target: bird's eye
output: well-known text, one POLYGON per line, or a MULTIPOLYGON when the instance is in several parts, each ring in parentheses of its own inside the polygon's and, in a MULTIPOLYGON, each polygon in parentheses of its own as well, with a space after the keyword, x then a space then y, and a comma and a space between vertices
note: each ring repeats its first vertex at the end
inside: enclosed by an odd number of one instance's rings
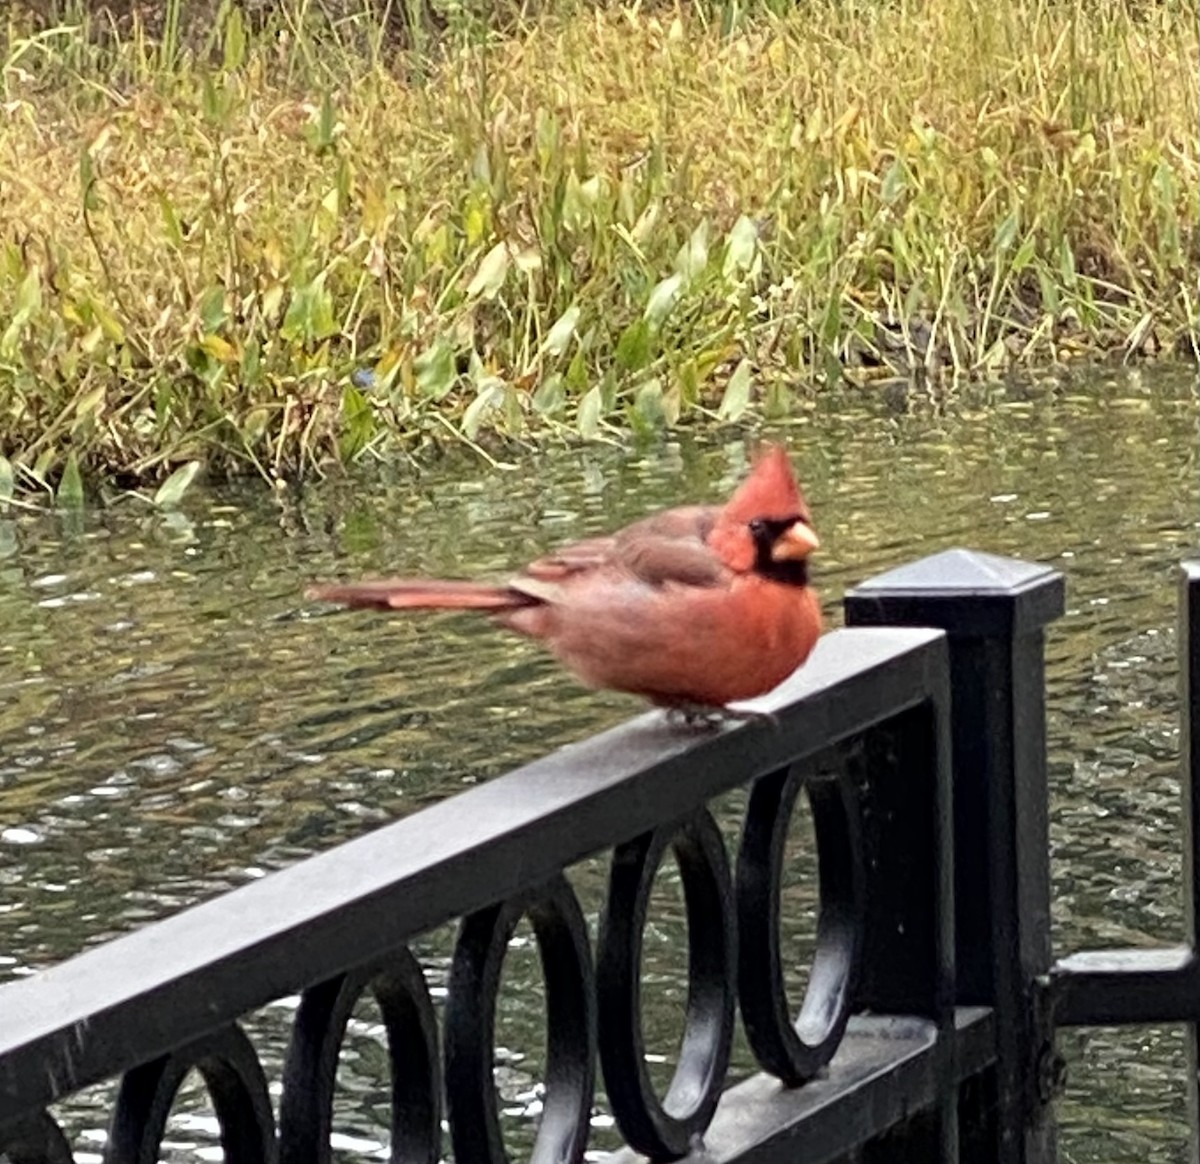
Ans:
POLYGON ((768 532, 767 523, 762 519, 755 519, 751 520, 747 525, 753 537, 758 538, 766 536, 768 532))

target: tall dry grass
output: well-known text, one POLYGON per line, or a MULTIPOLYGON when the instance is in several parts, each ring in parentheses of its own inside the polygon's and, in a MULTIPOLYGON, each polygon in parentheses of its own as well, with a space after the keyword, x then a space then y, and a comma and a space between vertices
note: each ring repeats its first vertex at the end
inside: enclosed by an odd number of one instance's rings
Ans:
POLYGON ((485 444, 489 435, 597 435, 790 409, 796 392, 849 377, 997 374, 1009 366, 1115 355, 1196 354, 1200 203, 1196 12, 1181 0, 815 0, 800 6, 548 7, 499 33, 460 8, 399 44, 366 15, 322 22, 304 0, 287 0, 255 28, 228 2, 201 44, 178 33, 179 0, 170 0, 164 29, 98 27, 82 14, 38 31, 11 15, 3 45, 3 119, 0 123, 0 447, 0 494, 65 480, 72 497, 89 474, 143 482, 187 462, 284 478, 428 437, 485 444))

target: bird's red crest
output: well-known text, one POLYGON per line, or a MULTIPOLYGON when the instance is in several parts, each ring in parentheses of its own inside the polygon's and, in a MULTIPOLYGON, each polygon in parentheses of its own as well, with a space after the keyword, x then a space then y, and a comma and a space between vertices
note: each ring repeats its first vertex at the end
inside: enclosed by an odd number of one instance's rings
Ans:
POLYGON ((741 572, 751 569, 756 559, 757 549, 748 525, 756 519, 784 521, 810 517, 785 449, 779 446, 769 446, 762 451, 750 473, 722 508, 707 542, 729 569, 741 572))
POLYGON ((745 523, 755 518, 780 519, 808 516, 808 511, 785 450, 779 446, 768 446, 759 456, 751 472, 738 488, 723 508, 723 516, 734 522, 745 523))

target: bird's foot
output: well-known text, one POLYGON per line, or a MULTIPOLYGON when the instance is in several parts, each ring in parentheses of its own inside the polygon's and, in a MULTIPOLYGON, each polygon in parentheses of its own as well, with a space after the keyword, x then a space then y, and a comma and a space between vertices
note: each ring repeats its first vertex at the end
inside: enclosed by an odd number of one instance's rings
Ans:
POLYGON ((671 705, 665 709, 667 721, 673 726, 714 730, 727 724, 766 721, 774 725, 777 721, 774 713, 745 708, 685 702, 671 705))
POLYGON ((665 708, 666 721, 673 727, 683 727, 693 729, 715 730, 724 723, 723 708, 700 704, 676 704, 665 708))

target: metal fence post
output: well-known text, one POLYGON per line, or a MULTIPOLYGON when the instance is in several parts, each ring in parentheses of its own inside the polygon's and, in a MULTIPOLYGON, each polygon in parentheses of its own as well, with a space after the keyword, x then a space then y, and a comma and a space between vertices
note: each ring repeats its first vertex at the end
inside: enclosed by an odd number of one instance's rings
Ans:
MULTIPOLYGON (((1181 783, 1183 792, 1185 933, 1194 960, 1200 950, 1200 560, 1182 563, 1177 647, 1180 673, 1180 717, 1182 730, 1181 749, 1183 767, 1181 783)), ((1190 1066, 1187 1092, 1189 1111, 1189 1161, 1200 1161, 1200 1053, 1198 1023, 1187 1024, 1187 1041, 1190 1066)))
POLYGON ((960 1126, 963 1160, 1002 1164, 1050 1164, 1056 1157, 1054 1126, 1049 1104, 1057 1072, 1051 1016, 1044 1012, 1037 982, 1050 969, 1050 886, 1044 702, 1044 626, 1064 612, 1064 578, 1051 568, 956 548, 892 570, 860 585, 845 596, 845 612, 848 625, 921 625, 945 629, 950 646, 954 793, 957 1002, 993 1006, 996 1020, 997 1068, 986 1094, 972 1096, 960 1126))

